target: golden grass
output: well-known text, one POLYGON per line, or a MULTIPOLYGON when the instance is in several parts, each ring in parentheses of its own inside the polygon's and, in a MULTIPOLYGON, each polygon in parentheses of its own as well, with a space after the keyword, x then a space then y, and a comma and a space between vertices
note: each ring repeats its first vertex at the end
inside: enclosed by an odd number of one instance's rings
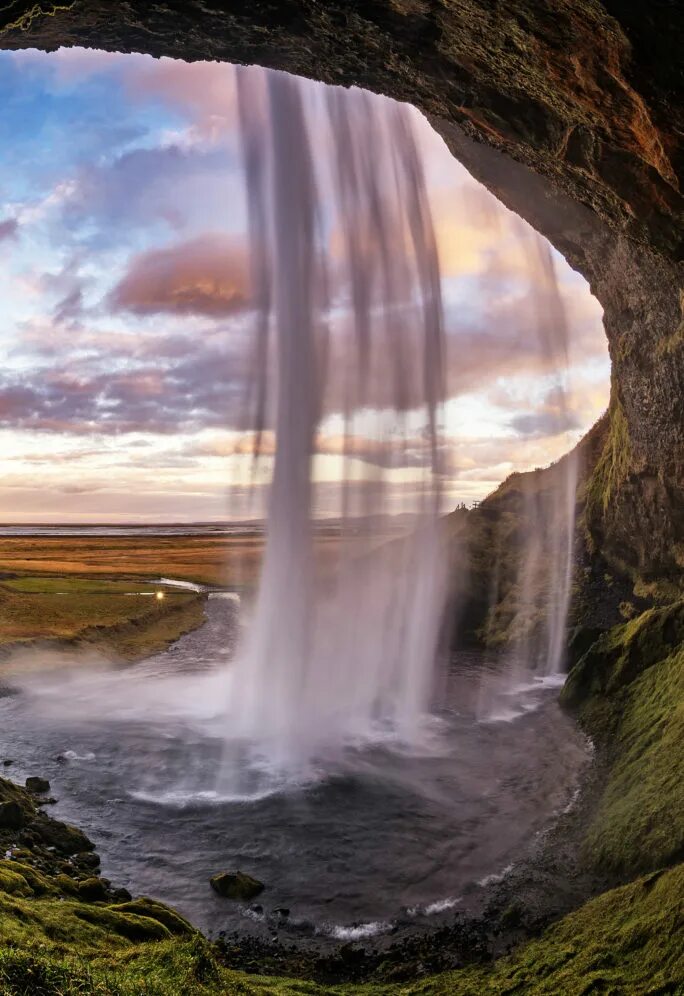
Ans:
POLYGON ((162 576, 208 584, 241 586, 253 583, 257 575, 263 544, 261 534, 238 537, 192 536, 22 537, 0 537, 0 572, 28 574, 77 575, 116 577, 125 576, 148 580, 162 576))

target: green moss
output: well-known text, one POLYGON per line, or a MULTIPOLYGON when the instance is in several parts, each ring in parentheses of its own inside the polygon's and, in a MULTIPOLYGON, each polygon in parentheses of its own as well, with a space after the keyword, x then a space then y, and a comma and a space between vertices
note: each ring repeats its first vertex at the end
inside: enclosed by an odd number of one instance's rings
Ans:
POLYGON ((182 917, 174 910, 154 900, 145 897, 141 897, 131 901, 110 907, 112 910, 123 913, 132 913, 139 916, 147 917, 164 925, 171 934, 182 935, 194 934, 195 931, 191 924, 182 917))
POLYGON ((669 604, 682 598, 682 591, 680 587, 676 582, 661 579, 653 580, 645 580, 640 578, 635 581, 633 589, 634 595, 639 598, 650 600, 657 604, 669 604))
POLYGON ((580 660, 571 673, 562 695, 562 701, 579 709, 580 720, 600 748, 607 768, 606 785, 586 836, 583 854, 591 866, 605 872, 622 876, 663 866, 683 858, 684 854, 684 601, 662 609, 653 609, 603 635, 580 660))
POLYGON ((684 917, 680 902, 684 887, 684 865, 660 874, 653 874, 627 886, 605 893, 565 918, 510 957, 496 961, 490 966, 469 968, 406 983, 328 986, 297 979, 254 977, 230 970, 218 962, 210 944, 196 934, 192 939, 116 945, 113 938, 102 935, 94 951, 89 936, 90 956, 87 962, 77 956, 77 940, 69 953, 58 943, 34 943, 30 951, 7 947, 0 951, 0 982, 3 993, 37 994, 41 996, 94 996, 103 992, 120 996, 207 996, 223 994, 250 996, 314 996, 355 994, 359 996, 479 996, 514 996, 579 996, 592 992, 620 994, 653 993, 677 993, 684 977, 684 917))
POLYGON ((33 891, 24 877, 17 872, 4 867, 0 867, 0 891, 10 894, 23 896, 32 895, 33 891))
POLYGON ((72 910, 73 915, 77 918, 97 927, 103 928, 107 932, 134 941, 159 940, 168 939, 171 935, 169 929, 157 919, 128 912, 122 912, 114 907, 107 907, 88 905, 84 905, 72 910))
POLYGON ((627 422, 621 405, 618 400, 612 399, 609 411, 609 426, 601 452, 593 471, 585 484, 584 494, 585 506, 585 517, 588 522, 606 512, 612 497, 628 475, 632 461, 632 451, 627 422))
POLYGON ((612 872, 629 873, 639 869, 659 867, 684 857, 684 649, 652 667, 632 685, 616 707, 620 712, 612 744, 614 758, 607 786, 597 813, 589 829, 585 846, 593 864, 612 872))

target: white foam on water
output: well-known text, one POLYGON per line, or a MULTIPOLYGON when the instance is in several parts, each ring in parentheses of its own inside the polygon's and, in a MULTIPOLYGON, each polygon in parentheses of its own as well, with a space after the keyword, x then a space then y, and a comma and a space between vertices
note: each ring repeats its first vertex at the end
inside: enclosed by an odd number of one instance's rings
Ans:
POLYGON ((392 929, 392 923, 385 921, 373 921, 350 926, 336 925, 326 928, 322 931, 337 940, 346 941, 356 941, 370 938, 386 932, 392 929))
POLYGON ((425 905, 418 905, 408 908, 406 912, 410 916, 426 916, 437 915, 451 910, 462 902, 462 897, 450 897, 432 902, 425 905))
POLYGON ((68 750, 63 753, 63 757, 69 760, 82 761, 92 761, 96 759, 96 754, 93 752, 85 752, 84 754, 80 754, 72 750, 68 750))
POLYGON ((477 885, 484 888, 502 881, 513 871, 514 865, 513 863, 506 865, 500 872, 490 874, 477 881, 477 885))
POLYGON ((480 718, 479 722, 484 725, 498 723, 510 723, 523 716, 529 711, 522 708, 518 709, 510 708, 502 708, 494 710, 490 713, 480 718))

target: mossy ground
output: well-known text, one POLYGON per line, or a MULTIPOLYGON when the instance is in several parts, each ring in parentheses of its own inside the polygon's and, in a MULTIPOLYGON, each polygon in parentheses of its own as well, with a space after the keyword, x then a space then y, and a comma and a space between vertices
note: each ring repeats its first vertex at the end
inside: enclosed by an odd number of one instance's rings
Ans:
POLYGON ((128 904, 107 907, 56 899, 52 893, 33 899, 0 892, 0 993, 63 996, 108 993, 121 996, 200 996, 214 994, 312 994, 357 994, 361 996, 480 996, 485 993, 578 996, 590 993, 633 994, 684 993, 684 913, 680 904, 684 888, 684 865, 659 874, 653 874, 594 899, 512 955, 485 966, 477 966, 409 982, 332 985, 288 978, 264 978, 233 971, 219 960, 213 946, 179 919, 169 930, 169 910, 143 899, 134 913, 128 904))
POLYGON ((654 608, 604 634, 574 667, 562 696, 565 703, 578 709, 581 722, 597 743, 607 769, 606 783, 584 844, 586 860, 598 870, 623 877, 673 863, 684 858, 684 601, 662 608, 654 608))

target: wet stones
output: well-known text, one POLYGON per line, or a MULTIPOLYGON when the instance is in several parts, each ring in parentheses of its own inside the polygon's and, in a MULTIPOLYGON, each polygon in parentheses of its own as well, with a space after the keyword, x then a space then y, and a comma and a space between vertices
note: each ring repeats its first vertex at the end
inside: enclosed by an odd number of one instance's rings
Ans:
POLYGON ((249 875, 238 870, 234 872, 220 872, 211 877, 209 881, 212 888, 217 894, 225 898, 236 900, 249 901, 261 893, 265 887, 263 883, 249 875))
POLYGON ((74 864, 85 869, 95 869, 99 867, 100 863, 100 858, 98 854, 92 851, 75 854, 72 860, 74 864))
POLYGON ((28 776, 25 783, 27 790, 34 794, 46 794, 50 789, 50 784, 49 780, 38 776, 28 776))
POLYGON ((109 898, 108 881, 94 876, 78 882, 76 887, 78 895, 80 899, 92 902, 106 902, 109 898))
POLYGON ((53 847, 58 854, 68 856, 93 851, 94 847, 93 843, 78 829, 62 822, 44 817, 35 820, 32 828, 44 847, 53 847))
POLYGON ((0 828, 5 829, 20 829, 24 827, 26 821, 26 817, 24 811, 19 803, 15 801, 0 802, 0 828))

